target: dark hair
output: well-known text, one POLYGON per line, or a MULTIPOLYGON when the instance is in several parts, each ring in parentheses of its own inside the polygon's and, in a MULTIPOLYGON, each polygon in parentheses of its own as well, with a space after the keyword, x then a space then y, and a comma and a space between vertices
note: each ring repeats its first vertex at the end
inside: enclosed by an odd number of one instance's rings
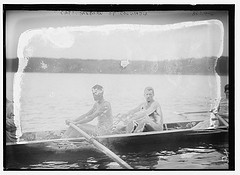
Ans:
POLYGON ((96 85, 92 87, 92 89, 96 89, 103 90, 103 87, 100 85, 96 84, 96 85))
POLYGON ((148 91, 152 91, 154 95, 154 89, 151 87, 146 87, 144 91, 145 93, 146 89, 148 91))
POLYGON ((229 85, 227 83, 224 88, 224 92, 227 92, 225 91, 229 90, 229 85))

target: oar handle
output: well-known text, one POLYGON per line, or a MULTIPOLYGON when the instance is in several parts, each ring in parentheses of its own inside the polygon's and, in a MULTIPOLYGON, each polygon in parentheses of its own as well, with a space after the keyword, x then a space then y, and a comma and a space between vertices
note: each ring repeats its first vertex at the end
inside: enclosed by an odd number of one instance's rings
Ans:
POLYGON ((214 115, 226 126, 228 127, 230 125, 218 114, 214 115))
POLYGON ((115 161, 120 164, 123 168, 132 169, 134 169, 124 161, 114 153, 106 147, 97 141, 92 137, 90 136, 85 132, 74 124, 73 123, 69 123, 69 127, 70 126, 73 128, 86 138, 89 142, 93 144, 99 149, 115 161))
POLYGON ((179 113, 175 112, 177 115, 191 114, 202 113, 213 113, 224 125, 228 127, 229 126, 227 122, 218 114, 216 113, 212 110, 208 111, 202 111, 188 112, 179 113))
POLYGON ((193 111, 191 112, 181 112, 183 113, 174 112, 175 114, 180 115, 187 114, 191 114, 204 113, 209 113, 213 111, 193 111))

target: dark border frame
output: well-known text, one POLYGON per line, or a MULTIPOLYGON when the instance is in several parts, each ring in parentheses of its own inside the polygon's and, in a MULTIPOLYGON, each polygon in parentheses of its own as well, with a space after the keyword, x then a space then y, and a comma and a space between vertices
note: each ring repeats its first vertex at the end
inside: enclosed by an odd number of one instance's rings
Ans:
MULTIPOLYGON (((114 11, 118 12, 123 11, 169 11, 178 10, 200 11, 207 10, 224 11, 228 11, 228 22, 229 31, 228 35, 229 39, 229 77, 230 93, 229 112, 230 116, 229 123, 230 128, 229 129, 229 170, 235 170, 235 133, 235 96, 235 67, 234 69, 235 61, 235 4, 222 4, 186 5, 178 4, 174 5, 160 4, 129 4, 125 5, 109 4, 97 4, 93 5, 79 4, 3 4, 3 84, 4 82, 3 91, 3 104, 4 102, 3 111, 4 115, 3 120, 3 130, 4 128, 3 137, 3 145, 4 151, 6 148, 6 142, 5 144, 6 136, 6 125, 5 127, 6 116, 6 63, 6 11, 11 10, 25 10, 32 11, 41 10, 52 11, 50 10, 59 11, 92 11, 101 12, 114 11)), ((3 152, 4 160, 3 165, 6 172, 6 166, 5 162, 6 156, 5 151, 3 152)), ((204 170, 199 169, 203 172, 204 170)), ((174 170, 168 169, 172 171, 174 170)))

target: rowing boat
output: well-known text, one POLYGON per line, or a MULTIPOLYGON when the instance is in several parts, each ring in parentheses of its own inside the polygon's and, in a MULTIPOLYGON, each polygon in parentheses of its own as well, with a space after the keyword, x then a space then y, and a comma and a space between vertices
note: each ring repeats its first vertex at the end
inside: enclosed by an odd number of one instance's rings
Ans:
MULTIPOLYGON (((196 129, 192 128, 202 121, 187 121, 189 122, 166 123, 163 131, 157 131, 127 134, 123 133, 114 133, 110 135, 98 136, 93 138, 106 145, 110 149, 117 153, 135 152, 152 149, 172 149, 195 144, 211 144, 228 143, 228 127, 220 125, 218 128, 196 129)), ((19 162, 21 162, 23 157, 27 157, 25 164, 29 164, 35 162, 59 160, 66 161, 76 158, 80 155, 85 157, 92 155, 96 156, 102 154, 93 145, 86 142, 85 137, 61 139, 61 137, 65 131, 63 130, 57 131, 28 132, 23 134, 18 143, 7 143, 5 155, 5 168, 14 169, 19 162)))

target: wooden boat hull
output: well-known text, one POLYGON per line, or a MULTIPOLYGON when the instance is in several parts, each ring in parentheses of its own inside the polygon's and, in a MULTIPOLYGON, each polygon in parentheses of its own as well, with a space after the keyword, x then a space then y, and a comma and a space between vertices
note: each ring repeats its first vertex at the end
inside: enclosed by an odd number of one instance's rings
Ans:
POLYGON ((207 130, 182 130, 170 132, 156 132, 136 134, 132 134, 124 137, 119 136, 115 137, 102 138, 102 142, 106 144, 104 145, 109 145, 113 150, 121 152, 135 152, 152 149, 153 151, 157 146, 158 150, 159 148, 172 150, 177 149, 180 147, 193 145, 206 144, 213 144, 228 143, 228 130, 224 129, 211 129, 207 130))
MULTIPOLYGON (((221 127, 217 129, 200 129, 194 130, 190 129, 186 129, 186 124, 178 123, 177 128, 168 126, 168 130, 157 132, 148 132, 129 134, 117 134, 97 137, 95 138, 117 154, 123 154, 129 152, 139 152, 163 149, 164 150, 176 150, 180 147, 188 147, 196 145, 217 144, 228 144, 228 127, 221 127)), ((6 146, 5 163, 5 167, 9 169, 18 168, 15 166, 22 162, 22 158, 25 157, 24 163, 27 165, 45 161, 68 161, 68 162, 76 160, 81 156, 81 158, 85 157, 87 159, 88 157, 105 156, 101 152, 96 149, 93 145, 86 142, 84 138, 66 139, 60 139, 62 131, 51 132, 49 131, 47 135, 50 140, 40 140, 46 138, 43 133, 27 133, 24 136, 27 141, 23 141, 17 144, 9 144, 6 146)))

